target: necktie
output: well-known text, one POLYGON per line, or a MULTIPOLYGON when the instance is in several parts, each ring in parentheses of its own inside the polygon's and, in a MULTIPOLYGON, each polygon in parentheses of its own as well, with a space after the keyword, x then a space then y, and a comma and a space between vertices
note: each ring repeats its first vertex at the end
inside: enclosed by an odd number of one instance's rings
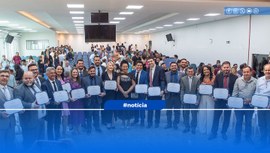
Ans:
POLYGON ((224 76, 223 83, 223 88, 228 88, 228 76, 224 76))
POLYGON ((100 67, 98 67, 98 76, 100 76, 100 67))
POLYGON ((137 71, 136 74, 135 80, 136 84, 139 84, 139 79, 138 81, 139 77, 139 71, 137 71))
POLYGON ((152 69, 150 69, 149 74, 149 84, 151 88, 153 85, 152 71, 152 69))
POLYGON ((79 71, 79 76, 82 77, 82 70, 79 71))
POLYGON ((58 91, 56 85, 55 81, 52 81, 54 87, 54 91, 58 91))
POLYGON ((4 87, 3 90, 4 90, 4 94, 6 98, 6 100, 10 100, 11 98, 10 94, 7 87, 4 87))
POLYGON ((35 81, 38 86, 39 88, 40 86, 40 84, 38 78, 36 78, 35 81))

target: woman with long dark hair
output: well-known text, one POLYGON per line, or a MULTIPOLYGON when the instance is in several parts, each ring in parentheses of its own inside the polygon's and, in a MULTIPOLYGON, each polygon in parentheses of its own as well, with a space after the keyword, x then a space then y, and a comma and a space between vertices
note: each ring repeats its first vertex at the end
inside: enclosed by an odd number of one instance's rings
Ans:
MULTIPOLYGON (((200 133, 205 134, 211 133, 210 132, 212 126, 214 110, 199 110, 198 121, 198 126, 200 133)), ((200 79, 201 83, 201 85, 209 85, 213 86, 215 80, 215 76, 213 75, 212 68, 209 66, 206 65, 202 67, 202 71, 200 79)), ((199 105, 199 109, 213 109, 214 107, 214 103, 212 95, 201 95, 200 103, 199 105)))
MULTIPOLYGON (((62 134, 65 138, 66 134, 68 123, 68 117, 70 114, 69 110, 67 110, 68 108, 68 103, 66 102, 62 102, 62 108, 66 110, 62 110, 62 128, 63 126, 62 134)), ((56 79, 58 79, 61 83, 62 85, 65 84, 64 71, 63 67, 61 66, 56 66, 56 79)))

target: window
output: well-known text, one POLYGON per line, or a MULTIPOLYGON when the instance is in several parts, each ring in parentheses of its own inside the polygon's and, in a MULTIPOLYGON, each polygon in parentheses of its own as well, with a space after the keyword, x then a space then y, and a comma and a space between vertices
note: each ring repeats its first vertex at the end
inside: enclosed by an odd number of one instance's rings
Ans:
POLYGON ((42 50, 46 49, 47 46, 49 46, 49 40, 26 40, 26 49, 29 50, 42 50))

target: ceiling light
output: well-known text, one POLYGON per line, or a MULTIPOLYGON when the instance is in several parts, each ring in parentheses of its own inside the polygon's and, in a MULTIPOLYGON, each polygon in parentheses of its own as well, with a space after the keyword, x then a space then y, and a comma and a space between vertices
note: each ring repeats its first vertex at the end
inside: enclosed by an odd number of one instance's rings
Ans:
POLYGON ((166 24, 162 26, 166 27, 170 27, 174 25, 169 24, 166 24))
POLYGON ((9 23, 9 21, 0 21, 0 23, 9 23))
POLYGON ((111 24, 119 24, 121 22, 117 21, 110 21, 111 24))
POLYGON ((176 21, 178 22, 174 22, 174 24, 183 24, 185 22, 180 22, 176 21))
POLYGON ((84 8, 84 4, 67 4, 67 7, 70 8, 84 8))
POLYGON ((157 30, 153 28, 154 29, 148 29, 151 31, 157 30))
POLYGON ((81 27, 85 25, 83 24, 75 24, 75 26, 81 27))
POLYGON ((201 19, 199 18, 189 18, 186 20, 191 21, 196 21, 201 19))
POLYGON ((30 30, 32 31, 28 31, 31 32, 38 32, 35 30, 30 30))
POLYGON ((70 14, 84 14, 84 11, 70 11, 70 14))
POLYGON ((83 20, 85 18, 83 17, 72 17, 73 20, 83 20))
POLYGON ((221 14, 219 13, 209 13, 207 14, 203 15, 205 16, 217 16, 221 14))
POLYGON ((84 23, 84 21, 79 21, 78 22, 77 20, 72 22, 76 23, 84 23))
POLYGON ((113 20, 125 20, 127 18, 123 17, 117 17, 113 18, 113 20))
POLYGON ((123 15, 131 15, 135 13, 133 12, 121 12, 118 14, 123 15))
POLYGON ((25 27, 16 27, 19 29, 23 29, 27 27, 25 27))
POLYGON ((162 29, 164 27, 156 27, 156 29, 162 29))
POLYGON ((128 9, 139 9, 143 8, 143 5, 129 5, 125 8, 128 9))
POLYGON ((26 31, 31 31, 33 29, 23 29, 26 31))
POLYGON ((45 26, 47 28, 51 28, 51 26, 42 21, 36 17, 29 13, 24 11, 18 11, 18 13, 36 22, 43 26, 45 26))

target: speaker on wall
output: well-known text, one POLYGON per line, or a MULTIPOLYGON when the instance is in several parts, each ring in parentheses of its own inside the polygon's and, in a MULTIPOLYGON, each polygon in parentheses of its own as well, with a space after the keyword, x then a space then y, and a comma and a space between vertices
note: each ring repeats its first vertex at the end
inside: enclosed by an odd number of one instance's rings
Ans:
POLYGON ((167 41, 174 41, 171 33, 169 34, 167 34, 166 37, 167 41))

